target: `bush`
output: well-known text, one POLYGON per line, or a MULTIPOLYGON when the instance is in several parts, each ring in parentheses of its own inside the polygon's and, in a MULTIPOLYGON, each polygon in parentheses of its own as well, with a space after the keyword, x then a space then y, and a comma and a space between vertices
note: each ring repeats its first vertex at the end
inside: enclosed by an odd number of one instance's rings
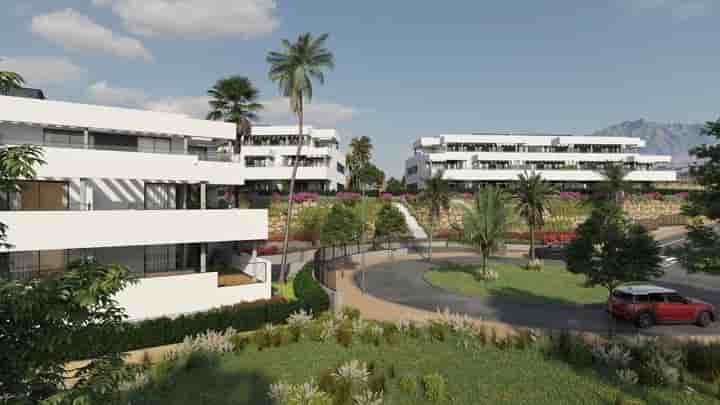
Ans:
POLYGON ((240 352, 244 351, 247 346, 250 342, 249 336, 245 336, 240 334, 236 334, 232 336, 231 336, 229 340, 232 345, 235 352, 240 352))
POLYGON ((687 342, 684 347, 687 369, 691 372, 705 378, 709 378, 720 373, 720 343, 715 342, 711 343, 704 343, 695 341, 687 342))
MULTIPOLYGON (((86 330, 80 341, 96 342, 100 341, 116 345, 123 351, 170 344, 181 342, 187 336, 192 336, 210 331, 223 331, 231 327, 237 332, 257 330, 267 323, 281 323, 286 321, 291 314, 303 309, 316 313, 321 313, 329 308, 329 298, 313 277, 313 268, 308 265, 295 277, 294 290, 297 300, 290 302, 281 297, 221 307, 204 312, 181 315, 173 319, 164 317, 134 322, 124 322, 123 333, 118 333, 108 336, 95 328, 86 330)), ((95 354, 87 348, 79 357, 92 358, 95 354)))
POLYGON ((353 332, 351 328, 344 327, 337 330, 336 335, 337 342, 345 348, 349 348, 352 344, 353 336, 353 332))
POLYGON ((360 315, 360 310, 350 307, 346 306, 342 308, 342 314, 344 317, 349 319, 353 321, 359 319, 360 319, 361 313, 360 315))
POLYGON ((446 388, 446 382, 444 378, 438 373, 434 373, 432 374, 425 375, 422 379, 423 386, 426 398, 433 402, 439 402, 445 399, 447 395, 446 388))
POLYGON ((445 341, 447 335, 449 331, 449 326, 445 323, 436 321, 432 321, 428 327, 428 331, 431 339, 435 341, 441 341, 439 342, 445 341))
POLYGON ((402 375, 398 380, 398 385, 401 390, 406 393, 410 395, 417 395, 418 389, 418 383, 417 378, 413 375, 402 375))
POLYGON ((375 237, 381 237, 386 236, 395 237, 406 234, 408 230, 405 218, 398 208, 389 203, 384 203, 377 213, 375 221, 375 237))
POLYGON ((359 240, 362 227, 361 219, 350 206, 340 203, 336 203, 331 209, 322 230, 322 235, 321 240, 324 245, 329 245, 349 242, 359 240))
POLYGON ((184 369, 188 371, 191 370, 205 369, 209 369, 215 367, 219 363, 220 359, 219 353, 202 350, 197 350, 189 353, 184 363, 184 369))

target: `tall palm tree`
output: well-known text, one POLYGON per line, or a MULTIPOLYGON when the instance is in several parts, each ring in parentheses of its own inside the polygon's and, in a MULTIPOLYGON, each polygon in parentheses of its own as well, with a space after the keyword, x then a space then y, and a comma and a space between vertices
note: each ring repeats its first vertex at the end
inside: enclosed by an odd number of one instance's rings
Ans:
POLYGON ((514 196, 517 201, 517 207, 519 215, 524 218, 528 226, 530 233, 530 247, 529 256, 531 264, 535 264, 535 229, 544 225, 545 216, 549 211, 549 205, 551 196, 555 193, 555 189, 548 183, 543 180, 541 175, 534 172, 528 174, 527 172, 523 173, 518 176, 518 181, 513 191, 514 196))
POLYGON ((292 220, 294 187, 302 150, 303 138, 304 104, 311 102, 313 93, 313 79, 321 84, 325 83, 325 72, 334 68, 334 55, 325 45, 329 34, 325 34, 315 37, 310 33, 300 34, 295 43, 286 40, 282 41, 283 50, 279 52, 271 51, 267 57, 267 61, 270 65, 269 78, 278 84, 281 95, 289 98, 291 111, 295 114, 298 120, 298 145, 294 161, 292 174, 289 187, 288 208, 286 219, 281 267, 281 282, 284 282, 290 226, 292 220))
POLYGON ((605 166, 600 171, 600 173, 605 180, 599 184, 598 187, 602 195, 602 200, 606 199, 611 201, 620 206, 625 198, 625 194, 631 190, 631 185, 626 179, 629 172, 622 163, 606 162, 605 166))
POLYGON ((0 94, 8 94, 11 89, 18 88, 22 86, 25 82, 24 78, 19 74, 14 72, 8 71, 0 71, 0 94))
POLYGON ((502 242, 506 229, 510 223, 511 215, 508 196, 499 188, 491 186, 481 189, 475 196, 471 204, 461 204, 464 210, 463 223, 461 230, 463 240, 479 249, 482 254, 482 273, 487 275, 487 264, 489 256, 499 247, 502 242))
POLYGON ((442 209, 448 209, 450 202, 450 193, 448 184, 443 178, 443 171, 438 171, 434 176, 426 180, 425 187, 420 196, 421 200, 428 204, 430 212, 430 227, 428 253, 428 261, 431 261, 432 253, 433 234, 435 229, 435 223, 440 214, 442 209))
POLYGON ((247 77, 237 75, 219 79, 207 93, 212 98, 209 102, 210 110, 205 119, 236 123, 236 140, 235 144, 236 152, 240 152, 243 140, 251 136, 251 122, 258 118, 257 113, 263 109, 263 105, 258 102, 259 92, 247 77))

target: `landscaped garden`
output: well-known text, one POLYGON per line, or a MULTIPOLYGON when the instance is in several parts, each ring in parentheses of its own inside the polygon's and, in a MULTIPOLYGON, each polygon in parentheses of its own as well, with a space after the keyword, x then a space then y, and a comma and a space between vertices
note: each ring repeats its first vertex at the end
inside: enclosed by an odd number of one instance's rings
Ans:
POLYGON ((606 289, 601 287, 585 288, 585 276, 568 272, 562 263, 545 262, 542 271, 530 271, 516 264, 494 261, 490 261, 489 269, 499 274, 495 281, 485 281, 477 277, 481 270, 478 265, 443 264, 424 274, 424 278, 431 284, 440 288, 466 296, 495 299, 529 304, 548 302, 575 304, 590 304, 603 302, 607 299, 608 293, 606 289))
POLYGON ((313 405, 450 404, 719 404, 717 386, 702 376, 717 359, 718 346, 689 345, 679 346, 664 342, 594 341, 567 333, 544 336, 526 331, 507 337, 473 325, 469 319, 449 313, 428 324, 370 322, 359 319, 356 312, 346 311, 342 316, 323 315, 317 321, 302 313, 293 314, 286 326, 269 326, 251 334, 237 334, 231 330, 221 333, 213 332, 188 339, 158 363, 145 366, 136 381, 121 393, 121 402, 137 404, 242 404, 313 405))

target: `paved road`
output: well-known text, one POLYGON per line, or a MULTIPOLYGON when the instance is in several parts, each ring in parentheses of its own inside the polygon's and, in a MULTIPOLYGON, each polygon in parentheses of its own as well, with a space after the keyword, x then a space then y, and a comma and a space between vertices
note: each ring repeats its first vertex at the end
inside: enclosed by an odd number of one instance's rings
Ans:
MULTIPOLYGON (((618 333, 635 334, 639 332, 631 323, 610 320, 603 305, 595 305, 585 306, 551 302, 538 304, 518 303, 491 297, 485 298, 468 297, 449 292, 431 285, 424 280, 423 273, 430 269, 430 265, 426 262, 418 260, 410 260, 385 263, 369 267, 365 279, 366 292, 378 298, 420 309, 431 310, 448 308, 453 312, 464 313, 474 317, 496 320, 520 326, 541 328, 570 329, 600 333, 606 333, 611 329, 618 333)), ((687 276, 678 265, 669 269, 666 277, 656 283, 679 291, 683 294, 710 302, 720 307, 720 280, 712 278, 708 281, 708 276, 687 276)), ((707 328, 702 328, 692 325, 659 325, 640 332, 647 335, 695 335, 720 334, 720 321, 707 328)), ((479 263, 479 257, 465 257, 442 259, 462 263, 479 263)), ((518 259, 502 258, 497 260, 513 261, 518 259)))

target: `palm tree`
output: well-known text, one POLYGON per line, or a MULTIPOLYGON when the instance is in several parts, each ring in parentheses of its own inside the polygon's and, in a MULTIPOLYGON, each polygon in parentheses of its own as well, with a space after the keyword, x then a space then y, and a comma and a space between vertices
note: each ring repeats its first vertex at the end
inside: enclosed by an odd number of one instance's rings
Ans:
POLYGON ((358 178, 360 173, 369 163, 372 157, 372 151, 373 147, 370 138, 366 136, 352 139, 350 145, 351 150, 346 159, 349 168, 352 174, 352 188, 354 189, 358 187, 359 180, 358 178))
POLYGON ((461 228, 463 240, 479 249, 482 254, 482 271, 484 275, 488 274, 487 264, 489 256, 501 245, 507 227, 510 223, 511 214, 508 203, 509 199, 502 189, 492 186, 481 189, 475 196, 471 204, 461 204, 464 210, 463 223, 461 228))
POLYGON ((237 75, 219 79, 212 88, 208 90, 207 94, 211 97, 209 104, 211 109, 205 119, 236 123, 236 153, 240 152, 243 140, 251 136, 251 121, 258 119, 257 112, 263 109, 263 105, 257 102, 259 96, 259 92, 247 77, 237 75))
POLYGON ((629 171, 625 169, 622 163, 607 162, 600 172, 604 179, 604 181, 599 184, 598 187, 602 195, 602 200, 606 199, 610 200, 620 207, 625 197, 625 193, 631 191, 631 184, 626 179, 629 171))
POLYGON ((25 82, 23 77, 19 74, 14 72, 8 71, 0 71, 0 94, 8 94, 11 89, 18 88, 22 86, 25 82))
POLYGON ((288 209, 286 218, 280 279, 284 283, 290 225, 292 218, 294 187, 302 150, 303 138, 304 104, 311 102, 313 93, 313 79, 321 84, 325 83, 325 71, 333 69, 335 65, 333 53, 324 46, 329 35, 325 33, 315 38, 311 33, 300 34, 295 43, 286 40, 282 40, 283 50, 279 52, 271 51, 267 57, 267 61, 270 65, 269 78, 278 84, 282 96, 289 98, 291 111, 298 117, 298 145, 294 161, 292 174, 289 187, 288 209))
POLYGON ((544 225, 544 220, 545 216, 549 211, 549 206, 550 198, 555 192, 554 188, 544 181, 541 175, 533 171, 531 174, 523 173, 518 176, 518 181, 514 190, 514 196, 517 201, 517 208, 520 216, 526 220, 530 233, 530 247, 529 256, 531 265, 535 265, 535 229, 544 225))
POLYGON ((425 182, 425 187, 420 196, 421 200, 428 204, 431 218, 430 219, 429 245, 428 250, 428 261, 431 261, 433 236, 434 230, 434 225, 437 219, 440 215, 442 209, 449 209, 450 197, 449 187, 447 183, 443 178, 443 171, 439 171, 425 182))

